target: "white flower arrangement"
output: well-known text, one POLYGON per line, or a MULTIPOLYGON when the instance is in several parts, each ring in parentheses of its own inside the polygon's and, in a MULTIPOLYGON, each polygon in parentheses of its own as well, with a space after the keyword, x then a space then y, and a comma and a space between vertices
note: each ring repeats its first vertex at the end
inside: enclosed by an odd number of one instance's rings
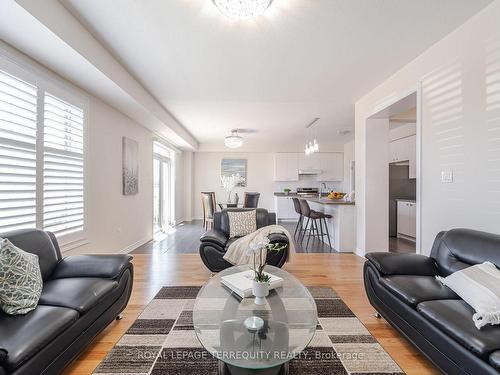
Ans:
POLYGON ((285 248, 288 245, 281 245, 277 243, 271 244, 268 237, 265 237, 252 241, 246 251, 246 256, 253 256, 253 270, 255 274, 254 280, 258 282, 269 282, 270 276, 264 273, 263 270, 266 264, 266 261, 263 261, 263 252, 268 250, 273 251, 279 251, 285 248))
POLYGON ((226 192, 231 193, 234 188, 245 181, 245 178, 243 177, 239 174, 234 174, 230 176, 221 176, 221 182, 224 189, 226 192))

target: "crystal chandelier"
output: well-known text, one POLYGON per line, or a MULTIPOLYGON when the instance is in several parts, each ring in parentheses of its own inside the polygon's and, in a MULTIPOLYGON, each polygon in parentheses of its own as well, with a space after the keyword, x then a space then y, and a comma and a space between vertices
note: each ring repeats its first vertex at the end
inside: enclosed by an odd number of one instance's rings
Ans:
POLYGON ((249 20, 257 17, 263 14, 271 4, 273 0, 212 0, 213 2, 222 14, 230 18, 244 20, 249 20))
POLYGON ((224 143, 226 147, 231 148, 238 148, 242 146, 244 141, 242 137, 237 134, 237 130, 236 129, 231 131, 231 135, 226 137, 225 138, 224 143))
POLYGON ((316 139, 315 139, 311 142, 306 143, 305 149, 305 153, 306 155, 310 155, 314 153, 319 152, 319 145, 316 139))

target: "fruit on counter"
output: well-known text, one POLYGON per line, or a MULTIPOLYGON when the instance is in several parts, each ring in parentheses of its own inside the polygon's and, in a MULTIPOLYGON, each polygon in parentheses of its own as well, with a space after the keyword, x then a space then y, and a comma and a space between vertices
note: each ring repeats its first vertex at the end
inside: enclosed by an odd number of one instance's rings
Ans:
POLYGON ((344 197, 345 193, 334 191, 333 191, 329 193, 328 196, 329 199, 342 199, 344 197))

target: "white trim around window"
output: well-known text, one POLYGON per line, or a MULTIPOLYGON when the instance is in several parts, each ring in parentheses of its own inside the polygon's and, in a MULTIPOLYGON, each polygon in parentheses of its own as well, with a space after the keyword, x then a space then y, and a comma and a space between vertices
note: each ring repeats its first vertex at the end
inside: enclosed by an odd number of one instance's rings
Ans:
POLYGON ((23 58, 0 48, 0 83, 0 232, 32 227, 54 231, 62 250, 68 250, 87 243, 88 213, 88 130, 89 100, 76 89, 52 77, 23 58))

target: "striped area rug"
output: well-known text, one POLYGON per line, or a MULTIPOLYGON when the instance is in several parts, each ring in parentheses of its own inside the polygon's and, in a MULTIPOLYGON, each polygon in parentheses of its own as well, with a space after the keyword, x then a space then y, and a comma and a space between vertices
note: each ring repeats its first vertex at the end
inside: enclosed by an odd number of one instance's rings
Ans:
MULTIPOLYGON (((218 362, 200 344, 194 331, 192 319, 192 309, 200 287, 164 287, 160 291, 107 356, 94 371, 94 375, 140 374, 151 375, 218 375, 218 362)), ((300 357, 290 362, 289 371, 291 375, 400 375, 404 373, 332 289, 323 287, 310 287, 309 289, 316 302, 318 313, 318 324, 316 332, 311 342, 300 357)))

